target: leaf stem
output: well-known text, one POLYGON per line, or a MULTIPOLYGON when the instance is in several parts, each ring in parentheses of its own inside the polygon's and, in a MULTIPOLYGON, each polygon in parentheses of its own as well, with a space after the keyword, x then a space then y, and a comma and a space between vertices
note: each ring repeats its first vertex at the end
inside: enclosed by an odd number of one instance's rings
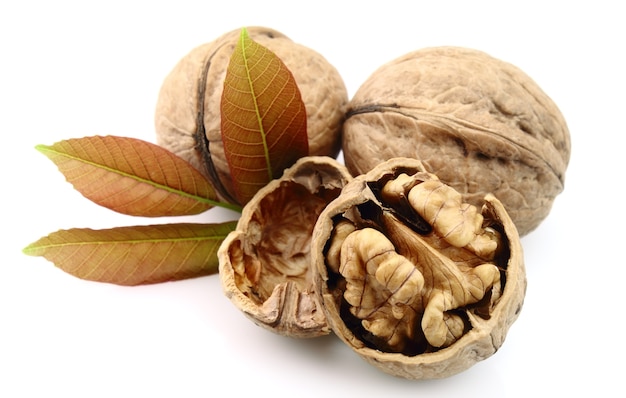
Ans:
POLYGON ((210 202, 217 206, 231 210, 241 213, 243 209, 242 206, 225 202, 218 202, 208 201, 210 202))

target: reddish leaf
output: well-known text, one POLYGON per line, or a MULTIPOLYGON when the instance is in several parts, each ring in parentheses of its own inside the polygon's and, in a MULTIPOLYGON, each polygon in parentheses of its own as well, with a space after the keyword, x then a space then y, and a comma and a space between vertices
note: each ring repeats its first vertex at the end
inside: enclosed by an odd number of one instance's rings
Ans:
POLYGON ((216 273, 218 269, 217 251, 225 236, 236 227, 236 221, 219 224, 172 224, 126 227, 100 230, 80 229, 60 230, 36 241, 23 250, 25 254, 44 257, 61 269, 81 279, 124 285, 137 285, 164 282, 189 278, 216 273))
POLYGON ((189 215, 201 213, 216 205, 222 206, 209 182, 190 164, 162 147, 139 139, 111 136, 94 136, 84 138, 64 140, 49 146, 40 145, 35 147, 54 162, 70 183, 83 195, 94 202, 110 209, 124 214, 149 217, 189 215))
POLYGON ((244 204, 262 187, 272 179, 278 177, 299 158, 308 155, 308 142, 306 126, 306 111, 296 82, 292 74, 278 57, 265 47, 253 41, 243 29, 227 69, 221 101, 221 128, 223 144, 233 181, 235 193, 240 203, 244 204))

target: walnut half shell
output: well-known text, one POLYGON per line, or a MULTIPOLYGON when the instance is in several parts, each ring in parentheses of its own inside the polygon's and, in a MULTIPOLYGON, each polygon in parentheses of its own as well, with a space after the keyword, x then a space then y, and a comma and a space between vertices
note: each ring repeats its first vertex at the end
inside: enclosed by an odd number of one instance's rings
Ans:
POLYGON ((500 202, 491 193, 485 197, 482 209, 465 202, 461 194, 424 170, 419 160, 396 158, 381 164, 366 174, 357 177, 345 186, 341 195, 329 204, 321 214, 315 227, 311 251, 317 291, 323 304, 329 325, 337 335, 367 361, 389 373, 411 379, 441 378, 455 374, 494 354, 502 344, 509 328, 519 315, 525 294, 526 280, 522 250, 517 230, 500 202))
POLYGON ((282 335, 293 337, 316 337, 330 332, 318 298, 314 291, 310 251, 313 228, 319 215, 327 204, 339 196, 342 188, 351 178, 346 168, 330 157, 309 156, 302 158, 286 171, 280 179, 274 180, 260 190, 244 208, 236 229, 227 236, 218 251, 220 280, 226 296, 249 318, 262 327, 282 335))

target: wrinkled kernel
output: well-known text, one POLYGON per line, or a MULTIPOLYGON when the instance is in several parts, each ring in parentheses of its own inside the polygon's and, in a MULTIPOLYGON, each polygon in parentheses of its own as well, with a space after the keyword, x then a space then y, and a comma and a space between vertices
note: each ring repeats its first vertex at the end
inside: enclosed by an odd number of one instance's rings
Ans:
POLYGON ((389 373, 411 379, 440 378, 455 374, 492 355, 502 343, 510 325, 516 320, 524 297, 526 281, 520 244, 516 229, 500 202, 491 195, 485 196, 483 205, 480 209, 464 202, 458 193, 431 174, 424 172, 419 162, 408 158, 396 158, 381 164, 368 173, 357 177, 344 187, 342 193, 323 210, 315 227, 312 248, 316 285, 327 317, 335 333, 367 361, 389 373), (416 228, 409 217, 413 213, 430 225, 430 229, 416 228), (464 232, 455 236, 458 229, 464 232))

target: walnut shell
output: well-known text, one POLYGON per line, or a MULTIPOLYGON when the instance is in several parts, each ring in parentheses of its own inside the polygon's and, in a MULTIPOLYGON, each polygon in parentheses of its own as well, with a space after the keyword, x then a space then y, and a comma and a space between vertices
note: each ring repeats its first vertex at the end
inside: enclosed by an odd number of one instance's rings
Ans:
POLYGON ((318 299, 314 292, 312 270, 310 259, 310 246, 313 228, 318 216, 326 205, 340 194, 341 189, 351 178, 346 168, 330 157, 304 157, 284 172, 283 176, 262 188, 244 208, 236 229, 228 235, 218 250, 220 280, 226 296, 249 318, 259 325, 278 334, 294 337, 316 337, 330 332, 318 299))
POLYGON ((564 189, 564 178, 570 155, 570 136, 565 120, 555 104, 530 77, 516 67, 476 50, 453 47, 434 47, 411 52, 382 66, 365 81, 349 103, 348 116, 343 129, 343 148, 346 165, 353 175, 365 173, 381 162, 394 157, 409 157, 421 160, 426 168, 462 194, 469 203, 479 204, 486 193, 493 193, 504 205, 522 236, 535 229, 548 214, 555 198, 564 189))
MULTIPOLYGON (((155 124, 158 144, 190 162, 211 180, 221 200, 235 203, 229 169, 224 153, 221 137, 220 103, 226 72, 230 58, 240 34, 240 30, 233 30, 211 42, 198 46, 180 60, 163 82, 158 98, 155 117, 155 124)), ((337 70, 320 54, 293 41, 281 33, 268 28, 250 27, 247 32, 252 39, 275 53, 287 66, 297 82, 307 113, 307 128, 309 140, 309 155, 337 157, 341 145, 340 132, 348 100, 347 92, 343 81, 337 70)))
POLYGON ((516 228, 499 200, 490 194, 486 195, 482 208, 466 203, 460 194, 433 175, 424 171, 421 163, 415 159, 399 158, 384 162, 366 174, 357 177, 347 184, 339 197, 331 202, 320 215, 315 226, 311 249, 316 291, 320 297, 330 328, 348 345, 365 360, 388 373, 410 379, 431 379, 451 376, 494 354, 503 343, 508 330, 521 311, 526 289, 526 279, 522 249, 516 228))

